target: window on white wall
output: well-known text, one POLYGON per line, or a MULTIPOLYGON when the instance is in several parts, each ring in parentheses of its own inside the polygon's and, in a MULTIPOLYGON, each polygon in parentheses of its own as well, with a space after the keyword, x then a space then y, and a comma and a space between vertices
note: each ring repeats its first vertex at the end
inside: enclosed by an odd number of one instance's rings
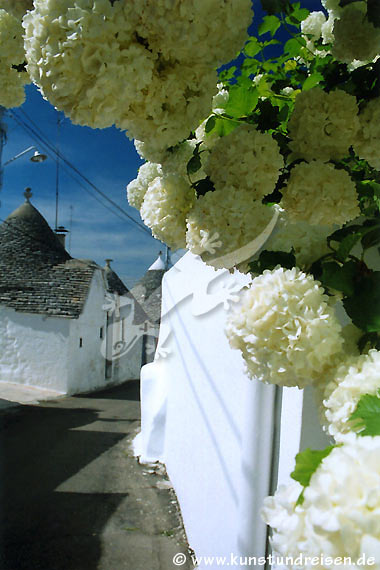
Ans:
POLYGON ((83 345, 83 341, 82 337, 80 337, 79 342, 79 347, 81 348, 83 345))

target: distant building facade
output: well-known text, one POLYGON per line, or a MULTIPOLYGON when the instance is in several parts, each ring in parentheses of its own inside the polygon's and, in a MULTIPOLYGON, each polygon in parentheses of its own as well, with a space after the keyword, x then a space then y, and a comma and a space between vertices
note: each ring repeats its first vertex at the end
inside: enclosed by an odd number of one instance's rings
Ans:
POLYGON ((54 390, 67 394, 86 392, 139 377, 141 366, 143 362, 144 336, 136 327, 146 327, 147 316, 117 275, 112 269, 108 260, 104 269, 91 260, 73 259, 65 249, 62 240, 53 232, 44 218, 30 202, 31 192, 25 191, 26 201, 8 217, 0 227, 0 381, 27 385, 54 390), (121 343, 130 349, 116 352, 121 343))

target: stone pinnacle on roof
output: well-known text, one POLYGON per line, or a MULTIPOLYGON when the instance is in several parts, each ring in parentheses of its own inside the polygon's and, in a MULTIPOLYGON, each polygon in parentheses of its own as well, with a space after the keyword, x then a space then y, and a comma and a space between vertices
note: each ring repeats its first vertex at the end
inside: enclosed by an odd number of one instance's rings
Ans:
POLYGON ((120 295, 124 295, 129 292, 127 288, 119 277, 110 265, 113 260, 109 258, 105 260, 106 264, 104 270, 107 282, 107 287, 109 292, 113 293, 117 293, 120 295))
POLYGON ((30 203, 30 198, 31 198, 33 194, 32 193, 31 188, 27 187, 28 188, 25 188, 24 194, 27 203, 30 203))

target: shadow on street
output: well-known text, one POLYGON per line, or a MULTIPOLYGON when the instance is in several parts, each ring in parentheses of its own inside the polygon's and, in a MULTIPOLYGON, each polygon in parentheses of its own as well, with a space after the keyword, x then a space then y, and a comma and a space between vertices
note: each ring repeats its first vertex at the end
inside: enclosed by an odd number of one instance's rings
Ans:
POLYGON ((128 400, 138 401, 138 381, 113 389, 86 396, 48 402, 37 406, 22 406, 15 412, 0 416, 1 490, 1 541, 0 570, 95 570, 101 553, 100 533, 107 521, 127 496, 127 492, 108 492, 106 467, 101 461, 107 462, 107 452, 115 446, 129 434, 138 412, 134 403, 133 410, 123 418, 122 409, 128 407, 128 400), (77 474, 95 460, 99 461, 99 468, 89 480, 79 477, 80 485, 75 483, 77 474), (116 400, 117 411, 103 410, 98 399, 116 400), (63 490, 56 490, 64 482, 63 490))

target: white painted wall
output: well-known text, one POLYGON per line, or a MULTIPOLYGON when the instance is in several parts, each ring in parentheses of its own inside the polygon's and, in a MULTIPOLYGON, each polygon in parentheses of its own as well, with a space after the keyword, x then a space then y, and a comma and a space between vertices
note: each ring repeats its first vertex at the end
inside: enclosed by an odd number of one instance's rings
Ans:
MULTIPOLYGON (((280 482, 286 482, 294 465, 294 457, 300 447, 324 447, 324 437, 317 421, 314 403, 308 391, 304 393, 295 388, 282 390, 247 379, 240 352, 230 349, 224 333, 226 313, 222 304, 229 290, 247 284, 248 277, 237 273, 232 275, 227 271, 215 271, 187 253, 163 278, 163 315, 157 354, 154 362, 143 368, 141 378, 142 430, 135 442, 135 452, 147 461, 160 460, 164 462, 178 497, 190 545, 198 556, 252 556, 264 556, 266 547, 266 528, 258 514, 264 497, 277 487, 277 465, 280 482)), ((220 568, 217 563, 206 568, 220 568)))
POLYGON ((106 328, 106 313, 103 308, 105 297, 105 287, 101 269, 95 270, 84 308, 79 318, 70 320, 70 335, 68 349, 69 353, 68 374, 69 378, 68 393, 78 393, 90 391, 105 386, 105 360, 101 350, 102 339, 100 337, 100 330, 102 326, 104 335, 106 328), (82 346, 79 345, 82 338, 82 346))
POLYGON ((58 318, 19 312, 0 305, 0 382, 8 382, 21 384, 59 391, 65 394, 68 384, 68 341, 70 325, 70 319, 58 318))
POLYGON ((107 382, 119 383, 128 380, 139 379, 142 365, 144 326, 134 324, 134 316, 135 304, 133 299, 128 296, 120 296, 116 294, 111 296, 114 304, 112 308, 107 314, 107 334, 102 343, 101 350, 103 356, 107 358, 108 362, 107 382))
POLYGON ((130 305, 121 303, 117 319, 114 314, 107 321, 107 312, 103 309, 106 302, 106 287, 102 271, 97 269, 94 273, 82 314, 76 319, 52 317, 18 312, 0 305, 0 382, 9 382, 53 390, 69 394, 87 392, 139 377, 142 359, 142 336, 138 328, 132 325, 133 316, 130 305), (106 379, 106 342, 110 345, 109 357, 110 363, 109 374, 106 379), (103 338, 99 335, 102 327, 103 338))

